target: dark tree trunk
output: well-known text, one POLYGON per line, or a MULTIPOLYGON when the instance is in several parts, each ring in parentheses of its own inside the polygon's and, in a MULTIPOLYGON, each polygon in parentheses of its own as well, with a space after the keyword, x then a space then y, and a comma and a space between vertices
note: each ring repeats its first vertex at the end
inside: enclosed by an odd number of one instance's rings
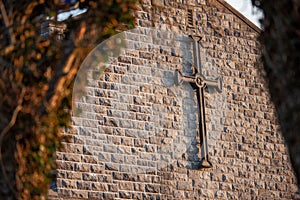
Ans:
POLYGON ((5 138, 3 142, 2 151, 2 161, 0 175, 0 186, 0 199, 6 199, 8 200, 13 199, 17 199, 17 198, 12 190, 12 189, 16 191, 16 183, 15 179, 16 169, 16 165, 14 157, 15 151, 15 144, 14 140, 11 135, 10 138, 5 138), (7 177, 5 179, 4 175, 5 176, 7 177), (2 173, 5 172, 4 174, 2 173))
POLYGON ((252 0, 252 2, 260 7, 263 11, 265 16, 263 20, 264 29, 261 34, 261 41, 264 47, 263 55, 264 69, 266 77, 268 81, 271 98, 275 105, 277 111, 279 122, 281 126, 282 133, 288 146, 292 164, 298 180, 298 186, 300 182, 300 65, 300 5, 300 1, 296 0, 272 1, 274 0, 252 0))

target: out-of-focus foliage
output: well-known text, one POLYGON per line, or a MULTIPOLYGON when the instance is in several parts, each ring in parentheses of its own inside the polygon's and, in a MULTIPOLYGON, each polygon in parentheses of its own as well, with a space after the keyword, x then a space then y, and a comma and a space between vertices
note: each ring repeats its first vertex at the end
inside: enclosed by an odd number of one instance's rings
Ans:
POLYGON ((48 185, 51 180, 51 170, 55 170, 55 150, 61 147, 60 143, 63 138, 61 127, 67 127, 70 121, 70 112, 72 83, 80 65, 89 52, 104 39, 115 33, 132 27, 134 23, 132 12, 136 6, 136 0, 87 0, 73 1, 72 5, 60 0, 47 1, 43 0, 0 0, 0 146, 1 150, 0 159, 0 199, 11 197, 18 199, 37 199, 44 198, 47 193, 48 185), (69 10, 71 6, 88 9, 85 13, 75 17, 70 17, 63 22, 67 25, 64 40, 58 40, 56 32, 47 37, 41 36, 41 25, 50 17, 55 25, 58 12, 69 10))
POLYGON ((265 0, 252 0, 253 4, 261 8, 264 14, 264 18, 262 21, 264 28, 261 34, 260 39, 263 46, 263 55, 262 57, 264 65, 265 77, 268 82, 271 98, 275 105, 277 112, 283 135, 289 148, 289 151, 292 163, 298 179, 298 183, 300 186, 300 0, 285 0, 281 1, 265 0))

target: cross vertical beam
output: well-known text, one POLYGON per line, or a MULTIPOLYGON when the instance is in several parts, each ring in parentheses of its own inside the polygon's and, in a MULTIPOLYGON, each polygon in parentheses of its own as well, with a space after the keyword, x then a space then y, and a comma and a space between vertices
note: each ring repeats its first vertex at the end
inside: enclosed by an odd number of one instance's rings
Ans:
POLYGON ((205 115, 205 105, 204 92, 206 88, 213 88, 220 93, 222 90, 222 81, 221 77, 217 77, 217 78, 213 80, 207 79, 202 75, 201 66, 200 41, 201 38, 193 36, 193 49, 194 65, 191 66, 192 72, 192 76, 183 75, 178 69, 175 73, 177 86, 183 82, 189 82, 191 85, 197 98, 198 116, 198 134, 200 141, 197 142, 199 148, 202 147, 203 151, 201 151, 201 159, 202 157, 200 168, 209 168, 213 166, 209 160, 207 138, 206 124, 205 115))

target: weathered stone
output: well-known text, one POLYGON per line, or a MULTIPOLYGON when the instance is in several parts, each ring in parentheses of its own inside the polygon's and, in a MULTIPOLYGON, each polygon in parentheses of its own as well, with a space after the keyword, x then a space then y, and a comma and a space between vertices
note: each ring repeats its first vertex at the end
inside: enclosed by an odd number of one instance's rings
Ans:
POLYGON ((153 193, 158 193, 160 190, 160 186, 158 185, 150 184, 146 184, 145 187, 145 191, 153 193))
POLYGON ((129 192, 123 191, 119 191, 119 194, 120 198, 129 199, 131 198, 131 193, 129 192))
POLYGON ((66 178, 69 179, 74 179, 81 180, 82 178, 82 174, 79 172, 66 172, 66 178))
POLYGON ((106 170, 117 171, 119 170, 119 166, 117 164, 107 163, 106 165, 105 163, 105 168, 106 170))
POLYGON ((103 192, 108 191, 108 185, 104 183, 92 183, 91 186, 92 190, 97 191, 99 191, 103 192))
POLYGON ((82 179, 86 181, 97 181, 98 178, 96 174, 90 173, 83 173, 82 175, 82 179))

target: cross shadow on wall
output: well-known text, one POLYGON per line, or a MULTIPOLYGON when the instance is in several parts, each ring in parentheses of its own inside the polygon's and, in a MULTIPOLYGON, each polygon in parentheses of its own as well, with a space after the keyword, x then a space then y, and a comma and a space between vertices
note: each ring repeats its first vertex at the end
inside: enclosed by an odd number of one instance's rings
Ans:
POLYGON ((186 152, 182 154, 182 158, 177 162, 180 164, 186 161, 186 167, 189 169, 199 169, 201 163, 200 163, 202 159, 201 154, 201 149, 199 148, 198 141, 200 140, 198 132, 198 124, 197 101, 194 91, 189 83, 183 83, 182 90, 183 88, 183 93, 184 93, 182 101, 183 107, 182 106, 183 112, 183 134, 181 137, 182 143, 186 145, 186 152))

